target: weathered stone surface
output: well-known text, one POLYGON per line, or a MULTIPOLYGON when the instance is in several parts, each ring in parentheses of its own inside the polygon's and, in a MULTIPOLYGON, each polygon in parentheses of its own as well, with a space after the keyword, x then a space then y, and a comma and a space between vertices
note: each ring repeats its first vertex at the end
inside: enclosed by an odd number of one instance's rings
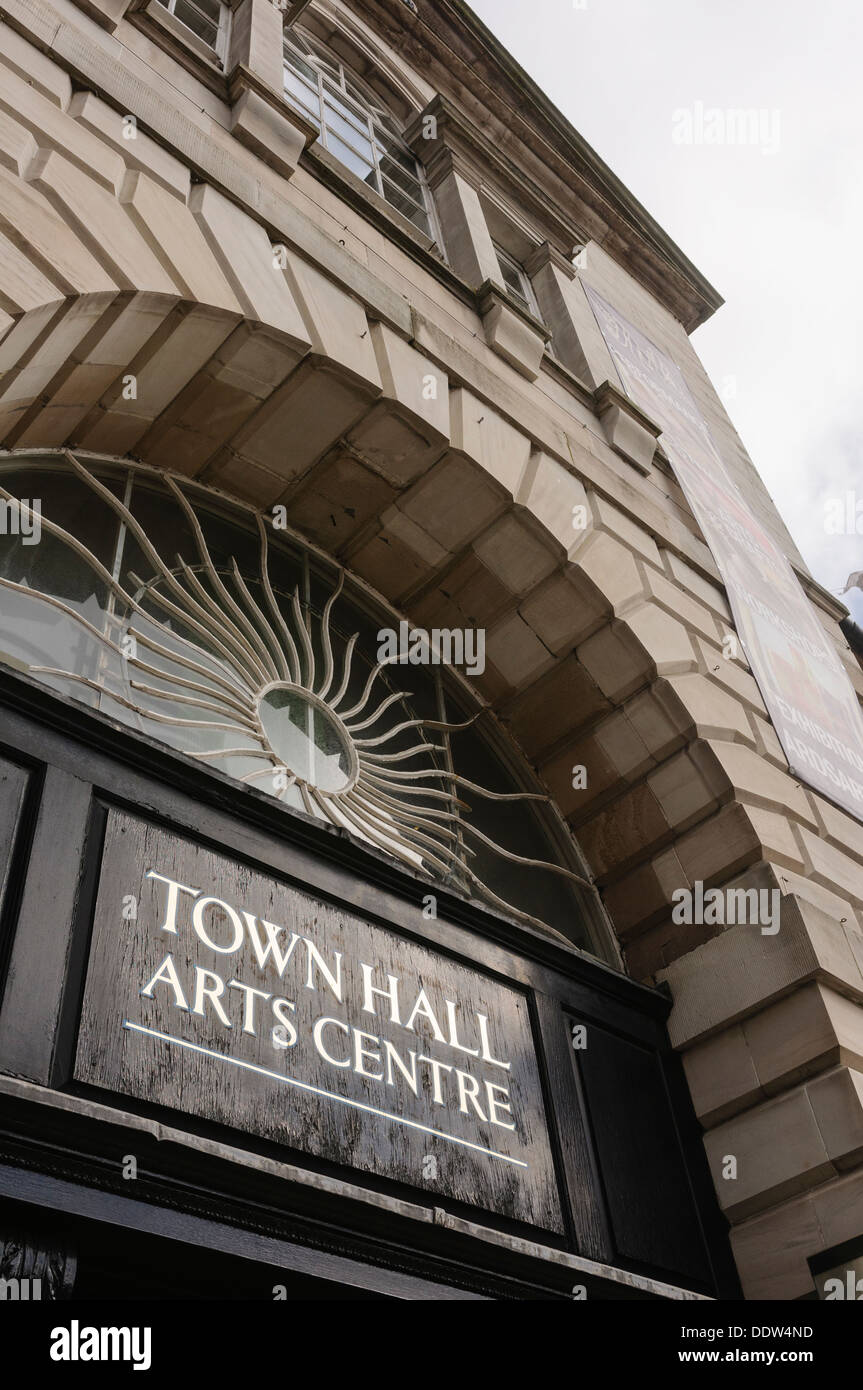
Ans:
POLYGON ((528 380, 533 381, 538 377, 546 342, 524 319, 499 297, 492 293, 488 298, 488 304, 482 316, 483 328, 488 345, 528 380))
POLYGON ((858 863, 850 859, 847 854, 801 826, 799 832, 806 866, 816 880, 852 899, 855 903, 863 904, 863 870, 858 863))
POLYGON ((188 313, 164 319, 159 330, 151 335, 128 365, 128 370, 137 380, 136 396, 126 399, 121 382, 117 383, 82 423, 77 441, 83 448, 123 454, 137 442, 161 413, 184 389, 188 383, 204 366, 233 330, 236 319, 223 311, 198 307, 188 313))
POLYGON ((702 675, 695 673, 667 676, 664 682, 679 700, 683 721, 691 721, 691 727, 703 737, 753 742, 752 732, 744 709, 720 684, 702 675))
POLYGON ((583 530, 576 527, 583 507, 588 527, 590 526, 590 511, 586 492, 581 482, 558 462, 543 452, 534 449, 530 455, 528 465, 521 479, 516 501, 541 522, 545 530, 560 543, 563 552, 570 555, 580 548, 585 538, 587 527, 583 530))
POLYGON ((44 196, 35 189, 0 168, 0 204, 3 225, 15 229, 15 243, 44 272, 50 267, 50 278, 63 293, 77 295, 117 290, 118 286, 90 251, 76 238, 67 236, 64 223, 44 196))
POLYGON ((533 590, 519 605, 519 611, 545 645, 557 655, 567 652, 583 641, 603 624, 607 616, 596 602, 593 594, 584 594, 585 586, 578 583, 578 577, 570 571, 564 574, 555 573, 533 590))
POLYGON ((555 565, 555 560, 549 548, 516 516, 507 515, 493 525, 474 542, 474 550, 484 565, 495 575, 514 596, 518 597, 532 589, 550 574, 555 565))
POLYGON ((515 698, 507 708, 506 719, 514 735, 532 758, 538 756, 543 749, 551 748, 574 728, 578 728, 610 708, 609 704, 577 660, 572 658, 557 664, 549 674, 515 698))
POLYGON ((579 571, 595 588, 598 596, 609 603, 615 615, 622 616, 641 601, 644 595, 644 583, 633 552, 606 532, 597 531, 588 535, 583 545, 578 547, 576 563, 579 571))
POLYGON ((523 619, 516 613, 492 629, 487 635, 487 651, 490 659, 507 683, 515 689, 520 689, 534 680, 553 664, 554 658, 523 619))
POLYGON ((447 248, 452 263, 460 275, 476 289, 489 279, 499 279, 500 273, 497 258, 477 192, 473 186, 455 169, 451 169, 438 179, 434 179, 434 194, 440 217, 447 227, 447 248))
POLYGON ((609 700, 616 703, 630 695, 650 678, 651 667, 642 647, 625 624, 615 623, 607 626, 581 644, 577 650, 578 657, 592 678, 609 700))
POLYGON ((661 560, 658 548, 652 536, 601 494, 593 492, 589 495, 597 527, 605 530, 638 552, 653 565, 661 569, 661 560))
POLYGON ((124 123, 124 114, 89 91, 76 91, 69 102, 69 113, 86 129, 116 151, 127 167, 141 171, 184 203, 188 198, 191 185, 190 169, 136 125, 134 140, 123 134, 129 129, 124 123))
POLYGON ((243 308, 211 252, 197 222, 185 204, 147 174, 137 171, 131 173, 124 184, 122 203, 133 222, 137 231, 161 262, 169 266, 172 280, 188 298, 241 314, 243 308))
POLYGON ((645 569, 645 584, 647 594, 664 610, 684 622, 688 629, 701 634, 711 640, 716 640, 720 633, 720 628, 715 616, 710 609, 686 592, 681 590, 679 583, 670 581, 667 577, 647 565, 645 569))
POLYGON ((246 86, 232 106, 230 127, 232 135, 257 154, 284 178, 290 178, 308 141, 308 132, 290 116, 290 109, 279 110, 272 100, 265 100, 258 91, 246 86))
POLYGON ((827 1180, 836 1173, 806 1094, 799 1090, 727 1121, 705 1135, 705 1146, 720 1205, 730 1218, 740 1220, 827 1180), (732 1180, 721 1177, 726 1155, 737 1159, 737 1178, 732 1180))
POLYGON ((732 1227, 731 1242, 740 1275, 744 1298, 756 1300, 795 1300, 814 1294, 814 1283, 806 1258, 827 1247, 812 1196, 807 1193, 779 1206, 773 1211, 732 1227))
POLYGON ((765 1094, 742 1026, 737 1024, 687 1050, 682 1059, 696 1114, 705 1127, 717 1124, 734 1112, 764 1098, 765 1094))
POLYGON ((120 202, 108 191, 57 152, 41 155, 38 168, 31 170, 31 179, 34 187, 47 194, 54 204, 62 206, 65 221, 77 229, 82 242, 88 243, 113 280, 123 289, 142 290, 179 296, 184 288, 171 274, 139 233, 120 202))
POLYGON ((669 550, 663 553, 670 575, 676 584, 688 590, 703 604, 712 610, 722 621, 724 632, 730 630, 732 623, 731 613, 724 593, 718 584, 706 578, 673 551, 669 550))
POLYGON ((641 412, 607 380, 595 392, 596 407, 607 441, 616 452, 644 474, 649 471, 657 446, 658 430, 649 428, 641 417, 641 412))
POLYGON ((338 551, 353 538, 363 525, 384 511, 396 496, 395 490, 351 455, 337 451, 317 468, 307 484, 291 497, 288 509, 290 522, 327 549, 338 551))
POLYGON ((696 663, 693 647, 685 626, 653 603, 646 603, 628 612, 626 620, 627 629, 634 635, 649 659, 651 669, 660 675, 678 674, 694 668, 696 663))
MULTIPOLYGON (((863 975, 842 926, 815 907, 791 896, 781 899, 781 927, 775 935, 762 934, 760 927, 746 924, 726 928, 722 934, 671 964, 661 975, 670 985, 676 1003, 669 1018, 669 1033, 674 1046, 683 1046, 732 1022, 749 1016, 793 987, 815 980, 863 998, 863 975)), ((751 886, 762 887, 764 876, 755 879, 751 886)), ((749 887, 744 879, 735 886, 749 887)))
POLYGON ((766 716, 766 708, 755 680, 745 666, 742 659, 732 659, 723 655, 722 649, 706 642, 696 634, 695 644, 699 653, 702 669, 705 673, 725 686, 738 699, 743 701, 759 713, 766 716))
POLYGON ((72 94, 72 84, 68 73, 58 64, 30 43, 4 22, 0 27, 0 63, 18 74, 26 83, 30 84, 62 110, 68 109, 72 94))
POLYGON ((863 1155, 863 1073, 854 1069, 843 1068, 807 1084, 806 1093, 828 1155, 839 1170, 858 1166, 863 1155))
POLYGON ((511 498, 516 496, 527 466, 531 451, 531 440, 512 426, 500 415, 463 388, 453 390, 451 397, 451 440, 453 448, 465 454, 479 465, 511 498))
POLYGON ((298 346, 308 348, 310 341, 305 324, 283 273, 275 262, 272 247, 264 228, 210 185, 198 184, 192 190, 189 203, 213 255, 247 316, 281 330, 298 346))
POLYGON ((711 755, 722 770, 726 784, 741 801, 764 806, 781 814, 785 812, 814 827, 815 819, 810 803, 798 782, 788 774, 776 769, 754 750, 739 743, 711 741, 708 745, 711 755))
MULTIPOLYGON (((8 67, 3 74, 3 105, 19 123, 29 128, 37 138, 39 148, 46 151, 55 151, 74 164, 81 173, 97 182, 113 194, 119 192, 126 169, 123 159, 107 145, 59 108, 55 100, 43 95, 35 83, 25 80, 8 67)), ((62 81, 58 92, 63 93, 62 81)))
POLYGON ((304 361, 270 397, 229 443, 237 455, 283 476, 286 485, 300 478, 339 441, 355 421, 365 414, 369 404, 369 394, 342 376, 315 366, 312 361, 304 361))
POLYGON ((481 469, 456 456, 446 455, 404 495, 399 504, 404 513, 438 542, 441 547, 452 553, 458 552, 504 510, 504 500, 499 491, 481 469))

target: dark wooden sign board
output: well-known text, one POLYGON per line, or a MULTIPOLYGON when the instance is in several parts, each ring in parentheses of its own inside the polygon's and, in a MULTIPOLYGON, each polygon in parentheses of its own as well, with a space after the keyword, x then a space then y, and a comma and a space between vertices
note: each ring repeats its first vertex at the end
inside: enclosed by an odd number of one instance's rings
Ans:
POLYGON ((389 930, 123 812, 111 810, 108 819, 75 1064, 77 1080, 152 1102, 552 1231, 563 1230, 527 999, 520 991, 389 930))

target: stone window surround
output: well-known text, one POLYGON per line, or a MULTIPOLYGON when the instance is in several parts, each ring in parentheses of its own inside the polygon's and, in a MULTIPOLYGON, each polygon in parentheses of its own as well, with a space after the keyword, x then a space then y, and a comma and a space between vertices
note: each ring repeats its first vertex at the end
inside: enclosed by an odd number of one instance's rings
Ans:
MULTIPOLYGON (((224 95, 226 68, 233 40, 234 15, 243 0, 223 0, 223 4, 231 12, 223 33, 219 49, 213 50, 196 34, 172 14, 161 0, 130 0, 121 16, 143 32, 155 43, 218 95, 224 95)), ((92 4, 103 0, 91 0, 92 4)))
MULTIPOLYGON (((189 46, 211 62, 214 56, 219 66, 223 66, 230 36, 232 10, 230 0, 217 0, 219 14, 217 35, 215 44, 210 45, 176 14, 177 0, 148 0, 145 13, 152 22, 168 27, 175 33, 180 42, 189 46)), ((188 0, 193 4, 195 0, 188 0)))

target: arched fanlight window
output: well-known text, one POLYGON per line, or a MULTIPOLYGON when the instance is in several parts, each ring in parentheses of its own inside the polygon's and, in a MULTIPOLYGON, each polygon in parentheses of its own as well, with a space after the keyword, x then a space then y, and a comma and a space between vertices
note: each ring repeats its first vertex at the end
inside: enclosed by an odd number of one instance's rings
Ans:
POLYGON ((293 29, 284 32, 284 80, 286 96, 319 131, 322 145, 427 235, 436 240, 431 200, 417 161, 401 137, 396 120, 364 86, 348 72, 336 56, 293 29))
POLYGON ((0 662, 10 660, 55 690, 296 809, 335 825, 440 881, 561 934, 595 954, 608 955, 604 929, 575 847, 541 792, 525 790, 530 775, 499 730, 486 731, 468 686, 440 666, 395 664, 381 659, 382 635, 400 622, 357 581, 272 524, 272 518, 192 482, 137 464, 65 453, 0 457, 0 662))

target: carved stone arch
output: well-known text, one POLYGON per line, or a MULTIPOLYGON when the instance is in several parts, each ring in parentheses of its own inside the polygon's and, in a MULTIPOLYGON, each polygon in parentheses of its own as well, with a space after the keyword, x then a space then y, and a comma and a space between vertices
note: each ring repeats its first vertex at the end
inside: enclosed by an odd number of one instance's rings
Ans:
POLYGON ((552 794, 585 851, 636 974, 649 974, 663 959, 671 891, 696 876, 720 880, 763 855, 757 830, 734 792, 755 741, 740 702, 707 680, 652 536, 596 493, 588 493, 570 463, 539 448, 529 435, 458 381, 458 365, 430 340, 420 342, 405 301, 370 307, 360 273, 349 286, 318 264, 280 242, 212 185, 191 183, 181 166, 141 135, 130 152, 101 132, 102 104, 89 95, 59 125, 52 154, 34 156, 25 130, 18 153, 19 178, 0 168, 7 310, 0 350, 0 443, 5 449, 64 446, 130 457, 186 474, 263 507, 284 502, 290 521, 422 627, 482 626, 487 634, 487 670, 477 685, 552 794), (699 838, 702 822, 720 818, 729 834, 709 837, 711 861, 699 838), (572 786, 576 766, 587 768, 587 788, 572 786))

